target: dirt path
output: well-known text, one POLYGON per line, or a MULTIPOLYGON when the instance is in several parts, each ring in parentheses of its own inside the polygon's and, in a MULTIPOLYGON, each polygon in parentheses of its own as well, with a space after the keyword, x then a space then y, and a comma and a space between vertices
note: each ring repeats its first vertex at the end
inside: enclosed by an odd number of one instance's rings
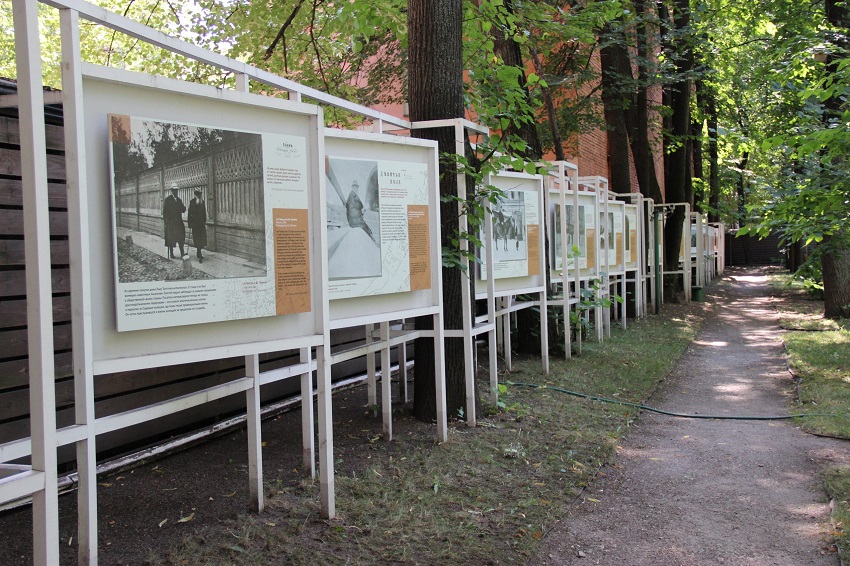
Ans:
MULTIPOLYGON (((696 420, 644 413, 622 448, 614 466, 606 467, 577 503, 573 511, 548 534, 535 564, 681 565, 815 565, 840 563, 828 544, 829 505, 818 478, 822 460, 846 457, 848 445, 804 434, 789 421, 696 420)), ((706 299, 714 305, 702 331, 670 376, 667 386, 652 399, 650 404, 669 411, 719 415, 788 415, 787 394, 790 384, 776 317, 761 270, 733 270, 722 282, 713 286, 706 299)))

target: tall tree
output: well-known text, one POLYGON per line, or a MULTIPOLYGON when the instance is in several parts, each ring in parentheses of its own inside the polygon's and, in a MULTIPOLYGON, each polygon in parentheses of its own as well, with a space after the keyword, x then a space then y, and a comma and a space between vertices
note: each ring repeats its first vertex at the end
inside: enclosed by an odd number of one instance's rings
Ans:
MULTIPOLYGON (((422 121, 461 118, 465 117, 463 63, 463 0, 408 0, 408 84, 410 117, 411 121, 422 121)), ((457 183, 457 162, 452 157, 456 152, 456 140, 454 127, 414 130, 414 136, 438 141, 440 156, 440 195, 450 197, 441 204, 442 241, 447 242, 456 236, 459 228, 459 214, 456 201, 450 198, 458 196, 457 183)), ((436 417, 436 405, 432 340, 421 339, 416 341, 417 360, 414 378, 414 413, 419 420, 430 420, 436 417)), ((464 349, 462 339, 446 339, 445 354, 447 406, 448 414, 455 415, 463 408, 465 396, 464 379, 464 349)), ((465 274, 457 268, 442 268, 444 324, 446 328, 462 329, 462 312, 461 299, 462 285, 470 283, 465 274)), ((417 319, 417 325, 427 327, 431 320, 417 319)))
MULTIPOLYGON (((850 317, 850 228, 845 224, 824 239, 821 262, 824 290, 824 316, 831 318, 850 317)), ((825 0, 825 12, 828 25, 828 43, 832 48, 827 55, 826 72, 832 81, 842 76, 842 66, 846 66, 850 47, 850 13, 845 2, 841 0, 825 0)), ((825 101, 824 125, 827 129, 847 127, 848 108, 846 88, 831 91, 825 101)), ((847 175, 850 161, 845 153, 835 153, 826 152, 827 165, 847 175)), ((832 188, 838 192, 839 186, 832 188)))
MULTIPOLYGON (((687 202, 692 204, 692 147, 690 142, 691 126, 691 114, 692 74, 694 63, 692 44, 691 13, 689 0, 674 0, 671 32, 673 37, 671 53, 674 57, 677 79, 667 88, 670 116, 665 143, 665 181, 666 201, 673 203, 687 202)), ((675 270, 679 262, 680 243, 683 233, 684 211, 682 207, 676 207, 666 223, 664 233, 664 266, 666 270, 675 270)))
POLYGON ((628 54, 623 21, 619 18, 605 26, 600 34, 602 42, 600 50, 601 79, 603 111, 607 130, 609 178, 611 188, 616 192, 626 194, 631 193, 630 156, 629 134, 626 123, 626 113, 631 105, 632 78, 631 61, 628 54))

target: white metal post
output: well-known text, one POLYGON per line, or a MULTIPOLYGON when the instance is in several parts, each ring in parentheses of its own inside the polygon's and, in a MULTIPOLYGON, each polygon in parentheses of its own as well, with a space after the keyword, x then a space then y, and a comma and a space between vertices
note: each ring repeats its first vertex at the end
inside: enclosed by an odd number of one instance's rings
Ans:
MULTIPOLYGON (((377 415, 377 401, 376 378, 376 362, 374 353, 370 352, 366 354, 367 376, 367 403, 372 411, 377 415)), ((364 326, 365 338, 365 342, 367 346, 372 344, 373 338, 374 324, 370 323, 364 326)))
POLYGON ((484 228, 485 256, 484 260, 487 267, 487 322, 489 329, 487 333, 488 345, 488 359, 489 375, 490 401, 493 406, 497 406, 499 395, 498 384, 497 347, 497 331, 495 289, 493 273, 494 261, 492 212, 489 206, 486 206, 484 217, 484 228))
POLYGON ((260 390, 261 384, 259 364, 259 355, 253 354, 245 357, 246 376, 252 379, 252 385, 246 392, 246 405, 247 411, 246 422, 248 441, 248 460, 250 503, 253 510, 261 512, 264 508, 261 417, 261 409, 260 390))
MULTIPOLYGON (((407 355, 406 341, 402 341, 397 349, 397 353, 399 368, 400 392, 403 404, 407 404, 409 400, 408 387, 407 355)), ((401 320, 402 330, 404 327, 404 320, 401 320)))
POLYGON ((501 315, 503 347, 503 353, 505 361, 505 367, 508 372, 512 372, 512 338, 511 334, 512 328, 512 315, 511 311, 512 301, 512 294, 501 298, 500 304, 500 308, 504 314, 501 315))
MULTIPOLYGON (((466 281, 461 281, 461 299, 464 352, 465 402, 465 418, 468 426, 475 427, 477 423, 476 404, 475 369, 475 339, 473 333, 475 322, 473 311, 474 300, 470 284, 466 281)), ((454 123, 455 143, 455 152, 457 156, 463 157, 465 153, 465 130, 462 122, 458 121, 454 123)), ((467 198, 465 174, 461 171, 456 176, 458 196, 462 200, 467 198)), ((465 215, 461 214, 461 206, 459 201, 457 212, 459 216, 459 233, 465 233, 470 229, 465 215)), ((474 280, 474 266, 470 264, 469 259, 463 258, 467 275, 474 280)), ((461 252, 465 254, 469 249, 467 240, 461 237, 460 242, 461 252)))
MULTIPOLYGON (((315 456, 315 436, 313 402, 313 369, 309 369, 300 375, 301 387, 302 438, 303 465, 309 472, 311 478, 315 478, 316 473, 315 456)), ((312 348, 301 348, 299 351, 299 360, 301 364, 307 364, 307 368, 312 368, 312 348)))
POLYGON ((13 10, 19 105, 19 113, 26 270, 28 356, 30 396, 30 431, 32 450, 32 470, 43 473, 44 487, 33 494, 33 564, 49 566, 59 563, 59 550, 56 433, 53 342, 53 326, 47 170, 41 57, 38 20, 38 4, 29 0, 13 0, 13 10))
MULTIPOLYGON (((541 353, 543 369, 545 373, 549 374, 548 329, 548 309, 546 284, 547 274, 546 267, 547 263, 546 244, 546 230, 545 230, 547 214, 545 194, 546 188, 542 182, 539 186, 540 190, 538 196, 539 223, 538 236, 538 255, 539 261, 538 270, 543 282, 543 287, 539 294, 539 307, 541 342, 541 353)), ((565 293, 564 298, 565 303, 567 303, 567 296, 565 293)), ((566 264, 564 268, 566 271, 566 264)))
POLYGON ((380 324, 380 340, 382 344, 381 353, 382 416, 383 418, 383 429, 385 440, 392 440, 392 391, 391 387, 390 336, 389 321, 382 321, 380 324))
POLYGON ((445 373, 444 334, 442 305, 439 312, 433 316, 434 336, 435 376, 436 401, 437 411, 437 435, 438 441, 443 442, 448 441, 447 412, 445 373))
POLYGON ((315 225, 321 227, 318 245, 311 247, 312 261, 314 269, 311 276, 312 290, 312 309, 315 315, 316 326, 322 334, 322 343, 316 350, 317 383, 316 387, 318 426, 318 446, 321 513, 324 518, 331 519, 336 516, 333 446, 332 400, 330 323, 329 302, 327 298, 328 278, 327 245, 324 228, 327 222, 327 212, 323 196, 325 192, 323 169, 326 152, 323 132, 324 122, 324 113, 320 106, 314 125, 316 150, 311 170, 319 179, 312 185, 320 189, 312 192, 310 204, 315 225))
POLYGON ((96 439, 93 426, 95 420, 92 355, 91 290, 89 255, 89 226, 84 119, 83 114, 79 22, 79 14, 75 11, 64 8, 59 11, 62 48, 62 86, 66 173, 66 186, 68 202, 69 250, 71 273, 72 316, 74 371, 75 424, 85 426, 85 438, 76 443, 78 482, 78 532, 78 564, 94 566, 98 562, 97 523, 96 439))

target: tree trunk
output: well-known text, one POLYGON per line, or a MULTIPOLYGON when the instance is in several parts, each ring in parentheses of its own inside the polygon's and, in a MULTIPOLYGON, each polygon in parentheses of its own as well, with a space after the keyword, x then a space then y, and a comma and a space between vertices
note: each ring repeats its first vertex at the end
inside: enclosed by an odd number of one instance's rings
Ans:
MULTIPOLYGON (((821 264, 824 289, 824 317, 829 318, 850 317, 850 251, 847 234, 839 231, 823 243, 826 249, 823 254, 821 264)), ((839 72, 840 59, 844 57, 848 46, 848 41, 845 34, 850 28, 850 12, 842 0, 825 0, 825 12, 828 22, 845 33, 832 35, 831 41, 837 44, 827 58, 827 72, 834 74, 839 72)), ((824 101, 826 110, 824 118, 828 128, 830 119, 841 115, 845 101, 836 95, 824 101)))
POLYGON ((843 242, 847 240, 840 235, 836 235, 829 241, 825 239, 824 244, 830 250, 822 255, 821 263, 824 289, 824 317, 833 319, 850 317, 850 251, 843 242), (838 245, 830 246, 830 242, 838 245))
MULTIPOLYGON (((526 101, 530 107, 534 107, 527 85, 524 63, 520 45, 513 38, 512 29, 507 35, 503 29, 494 28, 494 53, 500 57, 503 65, 518 68, 523 71, 519 77, 519 86, 523 90, 526 101)), ((527 142, 526 150, 522 156, 528 160, 536 161, 542 157, 542 148, 534 115, 522 118, 529 118, 520 120, 511 120, 511 124, 504 133, 517 136, 527 142)), ((507 0, 504 5, 509 14, 514 12, 511 0, 507 0)))
MULTIPOLYGON (((408 52, 408 85, 410 117, 412 121, 464 118, 462 49, 463 0, 408 0, 409 47, 408 52)), ((417 419, 431 421, 436 418, 436 405, 433 340, 419 339, 415 341, 416 357, 414 376, 414 413, 417 419)), ((462 339, 445 339, 445 356, 447 407, 448 415, 456 415, 464 405, 465 398, 464 375, 464 351, 462 339)), ((442 273, 444 326, 450 329, 462 329, 461 286, 470 282, 458 269, 444 269, 442 273)), ((454 128, 414 130, 414 136, 438 141, 440 153, 456 154, 454 128)), ((458 228, 458 209, 456 203, 443 203, 440 208, 443 246, 451 240, 458 228)), ((440 194, 457 196, 456 162, 440 159, 440 194)), ((428 328, 432 322, 430 316, 416 320, 417 328, 428 328)))
MULTIPOLYGON (((541 90, 544 100, 547 117, 547 121, 550 131, 552 137, 553 149, 556 161, 564 161, 566 160, 561 133, 558 124, 554 101, 549 87, 542 87, 541 90)), ((544 69, 539 56, 534 46, 530 46, 530 50, 536 74, 544 79, 544 69)))
POLYGON ((601 38, 609 38, 600 50, 601 78, 602 91, 601 95, 607 132, 609 179, 611 191, 628 195, 631 191, 629 140, 625 117, 625 110, 629 105, 630 93, 625 86, 633 81, 629 56, 625 48, 621 22, 614 22, 615 30, 610 23, 601 33, 601 38))
MULTIPOLYGON (((673 144, 666 153, 665 164, 666 173, 665 178, 666 202, 675 203, 692 203, 693 199, 691 180, 691 147, 690 140, 691 114, 690 110, 692 83, 688 77, 692 70, 694 61, 691 43, 686 32, 690 25, 690 16, 688 0, 676 0, 676 9, 674 24, 680 36, 675 47, 675 57, 677 73, 679 78, 669 89, 671 115, 669 135, 673 144)), ((665 247, 664 260, 665 270, 675 270, 678 264, 684 218, 681 207, 677 207, 676 211, 666 223, 664 237, 665 247)))
POLYGON ((643 196, 653 199, 657 203, 661 203, 663 199, 655 167, 655 151, 662 148, 655 147, 650 139, 650 113, 648 93, 651 81, 650 57, 654 57, 657 44, 657 30, 646 24, 648 15, 644 0, 633 0, 638 17, 638 24, 636 28, 637 76, 638 85, 632 103, 626 111, 626 118, 629 134, 629 140, 636 171, 639 190, 643 196))

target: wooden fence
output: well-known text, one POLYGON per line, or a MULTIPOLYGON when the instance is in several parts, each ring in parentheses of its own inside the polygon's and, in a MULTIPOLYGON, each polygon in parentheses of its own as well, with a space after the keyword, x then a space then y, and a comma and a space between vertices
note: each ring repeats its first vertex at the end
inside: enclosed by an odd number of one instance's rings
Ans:
MULTIPOLYGON (((29 436, 29 378, 21 170, 17 114, 11 109, 0 109, 0 313, 0 444, 29 436)), ((74 391, 72 373, 71 309, 70 300, 67 205, 65 186, 64 143, 60 108, 53 108, 46 115, 48 157, 55 371, 57 427, 70 426, 74 421, 74 391)), ((244 357, 97 376, 95 380, 96 417, 101 417, 140 407, 244 377, 244 357)), ((234 395, 143 424, 98 437, 98 458, 124 453, 170 435, 204 427, 245 410, 245 395, 234 395)), ((234 175, 218 175, 216 183, 207 185, 221 203, 218 227, 232 222, 245 233, 247 221, 236 217, 250 202, 235 195, 234 175)), ((287 380, 263 387, 263 402, 276 400, 299 391, 297 380, 287 380)), ((266 371, 298 362, 297 352, 277 352, 260 356, 261 370, 266 371)), ((363 327, 331 333, 334 347, 343 347, 362 342, 363 327)), ((364 371, 365 362, 362 358, 333 366, 334 380, 364 371)), ((60 448, 59 461, 64 470, 74 468, 74 446, 60 448)), ((185 166, 166 167, 165 178, 187 180, 185 166)), ((146 206, 137 206, 138 220, 150 216, 152 195, 139 200, 146 206)), ((227 230, 218 231, 218 242, 230 241, 227 230)), ((161 228, 161 208, 157 205, 155 224, 161 228)), ((248 149, 232 148, 231 156, 248 149)), ((219 164, 230 158, 222 151, 219 164)), ((187 185, 183 191, 191 191, 194 185, 187 185)), ((4 85, 0 81, 0 95, 4 85)))

